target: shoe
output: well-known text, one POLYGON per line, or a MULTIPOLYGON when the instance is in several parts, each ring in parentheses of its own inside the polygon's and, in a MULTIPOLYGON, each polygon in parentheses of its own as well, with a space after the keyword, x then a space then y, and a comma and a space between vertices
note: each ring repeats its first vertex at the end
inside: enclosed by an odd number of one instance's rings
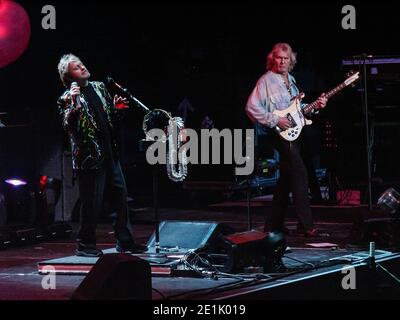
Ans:
POLYGON ((285 225, 284 227, 277 228, 269 230, 268 228, 264 228, 264 232, 267 233, 271 232, 276 233, 283 233, 284 235, 288 235, 292 234, 292 230, 288 229, 285 225))
POLYGON ((307 237, 316 237, 320 236, 320 233, 318 229, 314 228, 312 229, 306 230, 304 231, 304 235, 307 237))
POLYGON ((116 247, 116 251, 120 253, 128 252, 133 253, 142 253, 148 250, 148 247, 144 245, 136 243, 122 244, 117 241, 116 247))
POLYGON ((93 245, 87 245, 80 243, 78 243, 75 253, 76 256, 91 257, 99 257, 104 253, 99 249, 97 248, 93 245))
POLYGON ((318 229, 314 228, 313 229, 303 230, 299 229, 298 228, 297 233, 306 237, 326 237, 330 235, 323 233, 321 233, 318 229))

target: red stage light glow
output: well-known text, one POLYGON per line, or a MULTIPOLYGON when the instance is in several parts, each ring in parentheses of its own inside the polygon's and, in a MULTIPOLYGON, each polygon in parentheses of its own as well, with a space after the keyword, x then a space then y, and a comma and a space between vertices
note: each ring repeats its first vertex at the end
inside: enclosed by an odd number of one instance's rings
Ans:
POLYGON ((47 185, 48 181, 48 177, 44 175, 40 177, 39 186, 40 184, 40 190, 44 190, 44 189, 47 185))
POLYGON ((26 49, 30 40, 31 30, 29 17, 24 8, 14 1, 10 0, 0 0, 0 68, 1 68, 13 62, 21 56, 26 49))
MULTIPOLYGON (((5 26, 0 25, 0 39, 5 38, 8 34, 8 32, 6 28, 5 27, 5 26)), ((1 6, 1 2, 0 4, 1 6)))

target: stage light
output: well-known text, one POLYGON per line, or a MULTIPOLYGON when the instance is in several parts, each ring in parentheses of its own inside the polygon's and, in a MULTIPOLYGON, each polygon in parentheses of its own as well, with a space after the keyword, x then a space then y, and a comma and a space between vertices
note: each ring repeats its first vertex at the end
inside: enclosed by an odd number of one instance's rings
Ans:
POLYGON ((377 202, 379 207, 386 212, 387 212, 392 215, 396 213, 400 207, 400 194, 393 188, 389 188, 381 195, 377 202))
POLYGON ((45 240, 61 239, 70 237, 72 230, 71 226, 67 223, 55 221, 55 208, 60 198, 62 184, 61 180, 42 175, 30 181, 15 177, 4 180, 1 186, 0 201, 0 249, 16 245, 23 245, 35 243, 45 240))
POLYGON ((62 184, 60 179, 53 178, 43 175, 39 177, 35 186, 35 193, 37 216, 38 223, 42 225, 47 225, 54 222, 55 216, 55 208, 61 194, 61 188, 62 184))
POLYGON ((72 228, 68 223, 61 221, 55 221, 55 216, 56 206, 61 196, 62 182, 60 179, 50 177, 43 175, 36 180, 35 189, 36 211, 36 224, 41 230, 46 239, 50 240, 68 238, 72 233, 72 228))
POLYGON ((24 180, 13 178, 9 179, 6 179, 5 181, 6 183, 15 187, 19 187, 20 186, 25 185, 28 183, 24 180))
POLYGON ((31 32, 30 20, 28 15, 24 8, 16 2, 8 0, 6 1, 0 1, 0 68, 8 65, 18 59, 24 52, 27 48, 30 40, 31 32))
POLYGON ((266 245, 266 257, 264 265, 264 273, 285 272, 286 268, 283 263, 282 258, 285 251, 287 247, 287 242, 285 237, 283 233, 271 232, 267 234, 265 241, 266 245))
POLYGON ((378 205, 383 212, 390 216, 389 217, 385 216, 356 220, 353 225, 350 237, 350 241, 352 245, 368 248, 370 242, 375 242, 377 247, 391 249, 396 248, 400 248, 400 217, 399 213, 400 203, 400 194, 393 188, 389 188, 382 193, 377 202, 378 205))
POLYGON ((32 214, 32 204, 33 198, 32 194, 29 189, 29 184, 27 180, 19 178, 14 177, 4 180, 3 191, 5 199, 7 211, 7 224, 22 224, 31 223, 34 218, 32 214))

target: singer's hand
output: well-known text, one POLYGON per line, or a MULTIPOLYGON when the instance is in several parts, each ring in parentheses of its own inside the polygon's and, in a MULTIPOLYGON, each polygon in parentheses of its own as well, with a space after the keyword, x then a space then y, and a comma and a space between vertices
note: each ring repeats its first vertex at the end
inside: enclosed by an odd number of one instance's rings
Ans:
POLYGON ((114 98, 114 104, 117 110, 129 109, 129 101, 125 98, 123 98, 119 96, 115 95, 114 98))
POLYGON ((80 93, 80 88, 76 83, 72 83, 71 85, 70 92, 71 98, 75 101, 77 97, 80 93))

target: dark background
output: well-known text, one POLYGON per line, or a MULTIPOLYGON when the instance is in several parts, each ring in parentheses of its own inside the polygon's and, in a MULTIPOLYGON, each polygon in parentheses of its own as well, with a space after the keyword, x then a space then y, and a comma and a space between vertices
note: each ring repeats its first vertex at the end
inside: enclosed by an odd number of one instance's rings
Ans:
MULTIPOLYGON (((342 15, 341 10, 346 3, 319 4, 312 2, 299 4, 282 2, 241 3, 181 2, 129 2, 18 1, 27 11, 31 20, 31 39, 28 49, 17 61, 0 70, 0 110, 9 113, 1 119, 7 125, 27 125, 2 130, 1 176, 17 175, 31 177, 41 174, 59 176, 61 165, 61 147, 68 148, 56 106, 56 100, 64 90, 57 74, 57 63, 62 54, 71 52, 80 57, 92 74, 92 79, 104 81, 110 75, 150 108, 163 108, 178 116, 178 104, 187 96, 196 111, 188 115, 187 127, 198 129, 203 118, 207 115, 213 120, 216 128, 250 128, 251 124, 244 113, 246 101, 257 80, 265 71, 265 58, 275 42, 288 42, 298 54, 298 63, 293 73, 309 101, 343 81, 349 68, 341 67, 342 58, 362 54, 400 56, 398 33, 400 25, 395 4, 353 4, 356 9, 356 30, 344 30, 341 25, 342 15), (41 29, 42 5, 51 4, 56 8, 56 30, 41 29)), ((310 134, 321 155, 321 166, 331 168, 343 184, 352 181, 366 181, 366 168, 364 118, 360 91, 355 88, 346 90, 332 99, 316 121, 316 125, 310 134), (332 137, 337 143, 337 148, 327 148, 325 141, 327 120, 332 126, 332 137)), ((381 124, 375 127, 373 154, 374 175, 385 180, 395 180, 399 177, 397 149, 399 134, 398 112, 400 84, 397 80, 399 65, 379 66, 382 77, 368 82, 370 118, 381 124)), ((138 140, 144 138, 142 128, 143 113, 134 107, 126 114, 120 133, 121 155, 130 191, 138 194, 152 184, 150 173, 138 148, 138 140)), ((187 180, 234 180, 231 166, 191 166, 187 180)), ((171 191, 179 186, 171 183, 171 191)))

